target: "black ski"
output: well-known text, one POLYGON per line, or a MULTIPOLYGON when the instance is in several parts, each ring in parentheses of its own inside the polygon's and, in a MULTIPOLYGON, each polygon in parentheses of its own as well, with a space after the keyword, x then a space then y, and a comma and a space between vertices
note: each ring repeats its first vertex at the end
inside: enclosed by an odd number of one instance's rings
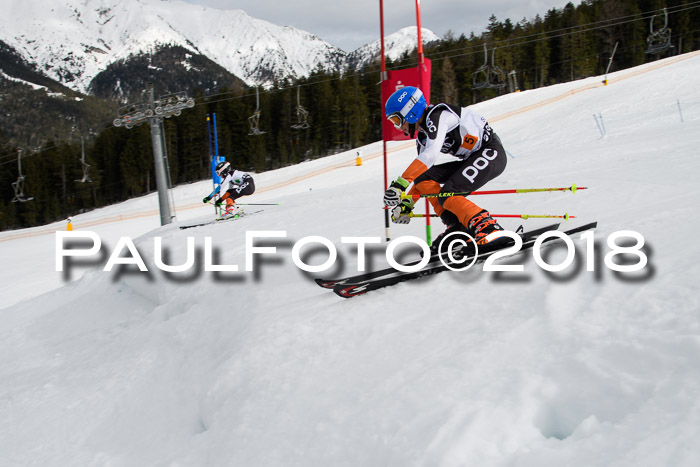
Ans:
MULTIPOLYGON (((389 267, 375 271, 336 279, 322 279, 318 278, 314 280, 318 285, 324 288, 331 289, 338 285, 345 284, 352 284, 359 283, 398 272, 394 268, 389 267)), ((545 232, 558 229, 560 223, 556 223, 540 228, 525 232, 520 234, 524 242, 545 232)), ((440 257, 436 255, 428 262, 428 266, 439 261, 440 257)), ((405 266, 412 266, 419 263, 422 260, 418 260, 405 264, 405 266)))
MULTIPOLYGON (((444 264, 437 265, 429 266, 417 272, 405 273, 398 272, 392 269, 397 274, 378 278, 352 283, 341 283, 334 286, 333 289, 334 293, 344 298, 348 298, 366 293, 370 291, 397 284, 401 282, 439 273, 450 269, 444 264)), ((563 231, 566 235, 571 235, 588 230, 594 229, 597 225, 596 221, 582 226, 563 231)), ((512 244, 504 247, 477 255, 476 259, 476 263, 483 263, 487 258, 496 253, 512 246, 512 244)), ((521 248, 518 253, 529 249, 533 247, 537 239, 537 234, 526 240, 524 240, 521 248)), ((551 237, 544 240, 545 242, 556 241, 557 237, 551 237)))

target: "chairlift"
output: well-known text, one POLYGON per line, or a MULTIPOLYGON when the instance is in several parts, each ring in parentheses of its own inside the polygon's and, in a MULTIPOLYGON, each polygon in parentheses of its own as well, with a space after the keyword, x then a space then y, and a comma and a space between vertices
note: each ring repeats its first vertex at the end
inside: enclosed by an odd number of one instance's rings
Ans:
POLYGON ((85 183, 88 182, 92 182, 89 176, 89 172, 90 164, 87 164, 85 160, 84 141, 81 136, 81 163, 83 174, 82 179, 76 179, 75 182, 85 183))
POLYGON ((309 112, 302 107, 300 103, 300 89, 298 85, 297 90, 297 106, 296 110, 297 118, 297 123, 291 126, 292 129, 306 129, 310 127, 307 121, 308 116, 309 112))
POLYGON ((506 86, 505 73, 500 68, 495 65, 495 54, 496 46, 492 50, 491 64, 489 66, 488 57, 488 51, 486 43, 484 43, 484 64, 477 69, 472 75, 473 89, 502 89, 506 86))
POLYGON ((21 154, 22 152, 20 148, 18 151, 18 177, 17 181, 11 184, 13 188, 15 195, 11 202, 25 202, 33 200, 35 198, 25 196, 23 189, 24 181, 26 177, 22 174, 21 159, 21 154))
POLYGON ((671 39, 671 30, 668 26, 668 14, 666 8, 663 8, 664 20, 664 26, 660 29, 656 31, 654 29, 654 20, 657 15, 656 13, 651 17, 650 24, 650 33, 647 39, 647 48, 645 53, 650 54, 660 54, 672 48, 671 39))
POLYGON ((259 92, 256 86, 256 109, 253 114, 253 115, 248 118, 250 124, 250 128, 249 135, 261 135, 267 133, 260 130, 259 127, 260 110, 259 101, 259 92))

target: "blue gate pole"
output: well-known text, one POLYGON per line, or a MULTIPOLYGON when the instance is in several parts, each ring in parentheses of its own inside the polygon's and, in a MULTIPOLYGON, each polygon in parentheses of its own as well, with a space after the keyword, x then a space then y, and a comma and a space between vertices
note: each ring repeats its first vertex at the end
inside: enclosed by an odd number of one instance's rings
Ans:
POLYGON ((211 123, 211 119, 210 115, 207 115, 207 125, 208 141, 209 149, 210 165, 210 169, 212 176, 212 181, 214 185, 213 174, 214 176, 214 156, 212 150, 212 146, 211 123))
MULTIPOLYGON (((218 138, 216 118, 216 113, 213 113, 214 144, 215 157, 212 160, 212 176, 215 184, 221 184, 221 179, 216 173, 216 166, 221 160, 219 156, 218 138)), ((220 213, 217 209, 217 215, 220 215, 220 213)), ((220 195, 223 193, 219 193, 220 195)))
POLYGON ((216 184, 220 183, 220 178, 215 171, 216 165, 220 162, 219 157, 218 139, 217 130, 216 115, 214 112, 213 117, 214 144, 214 156, 212 160, 212 178, 216 184))

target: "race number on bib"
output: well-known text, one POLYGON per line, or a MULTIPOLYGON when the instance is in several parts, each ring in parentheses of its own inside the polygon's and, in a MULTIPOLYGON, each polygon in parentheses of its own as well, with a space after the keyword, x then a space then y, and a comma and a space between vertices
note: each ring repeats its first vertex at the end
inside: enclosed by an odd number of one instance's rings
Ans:
POLYGON ((472 151, 479 139, 478 136, 475 136, 467 134, 465 137, 461 147, 466 149, 470 151, 472 151))

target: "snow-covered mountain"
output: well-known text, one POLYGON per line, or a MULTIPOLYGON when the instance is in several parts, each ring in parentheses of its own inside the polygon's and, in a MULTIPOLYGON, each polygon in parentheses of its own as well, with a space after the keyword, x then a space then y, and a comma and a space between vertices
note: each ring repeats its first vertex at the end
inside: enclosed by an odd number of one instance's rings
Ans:
POLYGON ((255 84, 290 75, 299 76, 307 74, 321 64, 325 67, 334 68, 342 63, 345 53, 311 34, 291 27, 283 27, 249 17, 243 10, 220 10, 193 5, 178 1, 144 0, 7 0, 5 14, 0 17, 0 37, 20 52, 28 61, 36 63, 51 77, 77 90, 85 92, 94 77, 111 63, 137 54, 153 52, 160 45, 172 45, 181 46, 197 54, 205 55, 248 83, 255 84))
MULTIPOLYGON (((405 53, 413 51, 416 47, 417 43, 417 28, 413 26, 404 28, 390 35, 385 37, 385 54, 388 59, 397 60, 405 53)), ((379 59, 381 51, 381 42, 379 39, 375 41, 365 45, 348 54, 347 62, 349 68, 354 69, 362 68, 375 60, 379 59)), ((423 45, 440 40, 438 36, 428 29, 421 27, 422 35, 423 45)))
MULTIPOLYGON (((50 77, 77 91, 87 92, 93 79, 111 64, 135 56, 153 53, 163 46, 179 46, 210 59, 250 85, 264 85, 285 77, 303 77, 319 67, 331 71, 343 71, 351 56, 353 63, 367 63, 375 56, 379 46, 371 44, 351 54, 335 47, 310 33, 286 26, 280 26, 251 17, 241 10, 221 10, 194 5, 174 0, 4 0, 4 13, 0 18, 0 38, 16 49, 28 63, 33 63, 50 77)), ((415 43, 415 27, 405 29, 387 38, 388 50, 391 57, 398 57, 415 43)), ((424 30, 423 34, 426 42, 436 38, 432 32, 424 30)))

